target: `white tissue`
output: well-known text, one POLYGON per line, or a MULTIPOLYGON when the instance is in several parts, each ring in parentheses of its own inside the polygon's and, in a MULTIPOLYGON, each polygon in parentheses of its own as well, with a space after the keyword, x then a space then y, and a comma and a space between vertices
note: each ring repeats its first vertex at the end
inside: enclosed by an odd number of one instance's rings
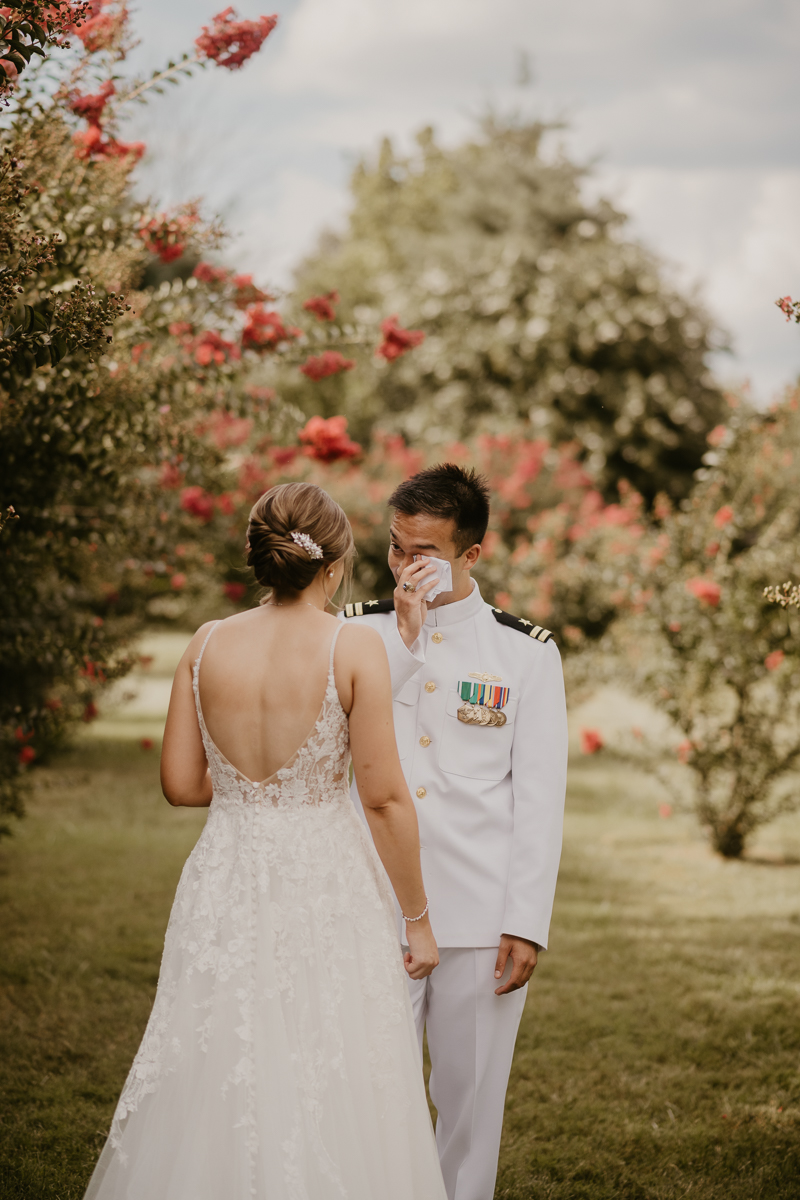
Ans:
MULTIPOLYGON (((437 572, 434 585, 425 595, 425 601, 430 602, 440 594, 444 592, 452 591, 452 571, 450 562, 434 557, 428 557, 427 565, 434 566, 437 572)), ((428 582, 431 577, 427 576, 424 582, 428 582)), ((415 561, 421 556, 414 556, 415 561)))

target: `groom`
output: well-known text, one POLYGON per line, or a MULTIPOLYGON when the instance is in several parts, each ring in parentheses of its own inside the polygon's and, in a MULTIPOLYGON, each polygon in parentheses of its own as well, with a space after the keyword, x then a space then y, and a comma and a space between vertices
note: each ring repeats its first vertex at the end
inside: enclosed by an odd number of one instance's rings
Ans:
POLYGON ((391 665, 396 733, 401 762, 418 811, 423 872, 441 963, 428 979, 409 982, 420 1043, 426 1027, 432 1067, 429 1092, 438 1112, 436 1139, 449 1200, 493 1200, 506 1091, 516 1035, 539 950, 546 947, 561 847, 567 749, 565 700, 559 653, 547 630, 485 604, 470 572, 478 561, 489 518, 488 488, 480 477, 451 463, 425 470, 398 486, 388 502, 394 509, 388 563, 398 584, 391 600, 346 604, 344 617, 368 622, 382 634, 391 665), (427 556, 448 561, 452 571, 452 589, 426 603, 427 556))

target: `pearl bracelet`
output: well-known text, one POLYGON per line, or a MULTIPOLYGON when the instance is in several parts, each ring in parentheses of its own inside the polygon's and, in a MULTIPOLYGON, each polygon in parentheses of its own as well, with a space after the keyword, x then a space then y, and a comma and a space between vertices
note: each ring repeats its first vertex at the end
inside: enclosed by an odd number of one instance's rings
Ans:
POLYGON ((429 902, 426 896, 426 904, 424 909, 419 916, 411 918, 406 917, 403 913, 403 919, 408 923, 411 923, 419 921, 428 913, 429 906, 429 902))

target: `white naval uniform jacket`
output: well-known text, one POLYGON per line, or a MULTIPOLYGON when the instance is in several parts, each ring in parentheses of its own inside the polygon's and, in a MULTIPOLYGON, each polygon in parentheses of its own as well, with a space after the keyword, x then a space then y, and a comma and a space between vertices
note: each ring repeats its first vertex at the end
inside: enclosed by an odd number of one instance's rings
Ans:
MULTIPOLYGON (((440 947, 497 947, 501 934, 520 936, 546 948, 561 850, 567 755, 566 707, 560 656, 554 641, 542 643, 515 628, 499 623, 474 582, 469 598, 429 610, 420 638, 409 651, 398 632, 395 611, 349 618, 377 629, 386 645, 392 677, 395 728, 402 768, 416 805, 420 832, 422 868, 434 934, 440 947), (471 671, 497 675, 511 692, 505 708, 507 723, 500 727, 475 726, 458 721, 458 681, 469 681, 471 671)), ((351 793, 359 812, 363 812, 354 782, 351 793)))

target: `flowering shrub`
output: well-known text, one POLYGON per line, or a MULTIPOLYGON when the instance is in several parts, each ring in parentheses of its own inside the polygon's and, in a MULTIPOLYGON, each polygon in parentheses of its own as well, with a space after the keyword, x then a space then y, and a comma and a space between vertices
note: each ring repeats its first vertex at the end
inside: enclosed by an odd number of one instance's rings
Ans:
MULTIPOLYGON (((364 345, 367 358, 377 342, 376 330, 345 342, 341 331, 310 316, 311 336, 265 305, 273 299, 248 276, 207 262, 220 234, 190 205, 169 213, 141 209, 132 197, 131 174, 139 152, 114 138, 119 107, 202 60, 186 56, 144 82, 126 82, 118 73, 127 37, 123 5, 92 4, 91 28, 76 25, 78 48, 48 63, 46 81, 31 73, 17 90, 18 103, 0 141, 0 349, 0 512, 18 519, 0 521, 0 812, 18 811, 21 773, 40 760, 71 722, 96 716, 98 691, 133 665, 126 648, 146 619, 177 620, 194 611, 215 615, 226 583, 225 606, 239 598, 241 584, 225 551, 240 523, 241 491, 231 487, 232 462, 249 447, 269 446, 271 469, 288 442, 288 461, 325 462, 357 456, 359 448, 337 424, 308 425, 302 445, 296 439, 304 414, 278 398, 270 382, 279 355, 292 362, 287 371, 309 391, 327 386, 299 373, 311 339, 324 358, 336 344, 364 345), (16 729, 21 728, 30 751, 20 758, 16 729)), ((228 9, 212 25, 203 60, 239 66, 266 34, 264 23, 237 23, 228 9)))
POLYGON ((541 436, 551 444, 576 443, 606 501, 617 499, 617 480, 625 478, 650 502, 662 490, 678 499, 687 494, 708 447, 705 436, 724 419, 725 404, 708 371, 705 357, 718 339, 705 312, 670 286, 658 261, 624 230, 625 217, 605 200, 587 203, 581 166, 541 151, 548 126, 491 118, 461 144, 445 148, 425 129, 412 153, 399 153, 385 140, 379 152, 356 167, 352 180, 353 205, 347 229, 305 260, 297 280, 298 297, 340 292, 337 321, 356 330, 382 313, 398 313, 415 332, 416 352, 407 354, 409 332, 390 319, 383 325, 385 338, 370 365, 341 379, 335 393, 301 404, 308 413, 346 415, 355 440, 366 441, 375 427, 436 448, 440 457, 453 440, 516 432, 527 423, 526 441, 541 436))
POLYGON ((632 605, 610 634, 625 680, 671 718, 680 738, 674 753, 688 775, 680 790, 688 794, 716 849, 727 858, 741 855, 754 829, 798 804, 796 771, 800 764, 800 618, 792 611, 790 586, 770 590, 769 580, 796 574, 800 563, 800 490, 797 486, 797 465, 800 461, 800 398, 797 393, 765 415, 731 413, 729 426, 693 495, 675 512, 662 506, 662 520, 626 555, 626 570, 648 594, 645 605, 632 605), (777 609, 769 600, 784 597, 788 605, 777 609))
MULTIPOLYGON (((181 510, 193 518, 179 537, 211 551, 218 562, 228 563, 227 583, 241 582, 242 547, 247 514, 254 500, 271 485, 295 479, 312 480, 328 490, 344 507, 353 525, 359 553, 356 565, 356 595, 363 600, 389 595, 394 585, 386 564, 390 515, 386 500, 399 482, 443 456, 485 472, 492 490, 492 519, 476 574, 486 600, 553 629, 567 654, 601 635, 620 612, 645 598, 629 571, 621 579, 616 557, 630 553, 644 536, 641 498, 628 489, 621 503, 606 505, 585 469, 578 463, 576 447, 553 448, 542 439, 484 437, 447 447, 445 455, 408 449, 402 438, 378 434, 365 448, 349 438, 346 417, 310 417, 293 444, 277 444, 243 429, 230 462, 230 483, 221 497, 199 488, 180 501, 181 510)), ((165 491, 175 490, 171 475, 165 482, 165 491)), ((251 603, 255 593, 248 592, 242 601, 251 603)))

